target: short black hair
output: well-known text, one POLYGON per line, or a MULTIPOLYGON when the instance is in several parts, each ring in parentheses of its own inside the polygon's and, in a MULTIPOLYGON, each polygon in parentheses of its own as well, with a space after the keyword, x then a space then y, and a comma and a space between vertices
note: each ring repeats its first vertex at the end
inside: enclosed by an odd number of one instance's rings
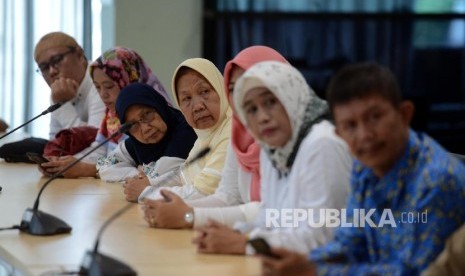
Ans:
POLYGON ((174 82, 176 86, 178 81, 182 76, 183 76, 190 72, 197 72, 197 71, 189 67, 185 66, 181 66, 177 71, 175 76, 175 80, 174 82))
POLYGON ((355 99, 359 99, 374 95, 378 95, 384 98, 393 104, 393 106, 397 106, 402 102, 402 97, 398 83, 393 73, 388 68, 372 62, 368 62, 364 63, 357 63, 345 66, 336 73, 332 78, 328 86, 326 98, 332 111, 334 106, 347 103, 355 99))
POLYGON ((179 99, 177 91, 177 87, 179 79, 190 72, 194 72, 199 73, 195 70, 187 66, 182 66, 176 71, 175 76, 174 83, 174 87, 173 87, 176 98, 179 102, 179 99))

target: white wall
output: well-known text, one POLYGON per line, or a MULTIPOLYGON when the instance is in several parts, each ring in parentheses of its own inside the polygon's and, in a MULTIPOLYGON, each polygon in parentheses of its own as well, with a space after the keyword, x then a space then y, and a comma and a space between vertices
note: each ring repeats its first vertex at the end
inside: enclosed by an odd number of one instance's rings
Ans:
POLYGON ((114 19, 115 21, 113 33, 114 45, 128 47, 138 52, 149 65, 162 82, 167 91, 171 91, 171 77, 177 65, 187 58, 196 57, 201 57, 202 49, 202 0, 114 0, 114 19))

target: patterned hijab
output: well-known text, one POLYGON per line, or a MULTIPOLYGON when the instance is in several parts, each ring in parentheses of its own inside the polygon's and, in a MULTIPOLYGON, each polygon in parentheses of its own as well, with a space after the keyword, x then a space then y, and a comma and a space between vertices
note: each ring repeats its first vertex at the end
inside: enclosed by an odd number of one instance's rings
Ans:
POLYGON ((289 174, 301 143, 311 129, 313 125, 328 116, 329 112, 328 106, 326 102, 318 97, 308 84, 302 74, 295 68, 288 64, 274 61, 264 61, 256 64, 246 71, 236 84, 234 91, 234 101, 238 116, 242 123, 247 125, 245 112, 243 108, 243 100, 245 96, 251 89, 259 87, 266 87, 270 92, 274 94, 284 107, 289 118, 292 130, 292 135, 290 139, 283 147, 273 148, 266 144, 262 141, 258 140, 263 149, 265 150, 273 165, 277 169, 281 176, 289 174))
MULTIPOLYGON (((120 47, 115 47, 107 50, 103 54, 90 64, 89 71, 90 76, 93 78, 93 72, 95 68, 99 68, 110 78, 117 83, 120 89, 122 89, 131 83, 137 82, 146 84, 152 87, 161 95, 166 99, 171 107, 171 102, 165 89, 157 77, 152 72, 152 71, 139 55, 134 51, 128 48, 120 47)), ((107 109, 104 118, 100 127, 99 134, 106 138, 110 136, 118 130, 120 126, 120 122, 115 112, 107 109)), ((113 139, 113 142, 117 143, 121 136, 119 135, 113 139)))
MULTIPOLYGON (((259 159, 260 147, 235 114, 233 114, 231 140, 231 144, 240 166, 243 170, 252 174, 250 189, 250 197, 252 201, 260 201, 260 180, 259 159)), ((273 49, 265 46, 251 46, 241 51, 231 60, 226 65, 224 71, 224 83, 228 101, 229 101, 229 88, 231 72, 235 66, 245 70, 249 69, 253 65, 259 62, 266 61, 277 61, 285 63, 289 63, 283 56, 273 49)))

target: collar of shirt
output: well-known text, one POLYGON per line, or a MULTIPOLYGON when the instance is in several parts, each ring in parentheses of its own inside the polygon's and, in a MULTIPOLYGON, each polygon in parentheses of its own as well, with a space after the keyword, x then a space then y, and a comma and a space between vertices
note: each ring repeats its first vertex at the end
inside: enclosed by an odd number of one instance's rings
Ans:
POLYGON ((392 169, 381 178, 377 177, 374 173, 372 169, 365 166, 358 160, 354 161, 354 171, 353 178, 354 191, 359 191, 364 199, 373 198, 381 208, 388 208, 388 206, 382 206, 388 204, 395 204, 400 195, 404 193, 407 181, 412 175, 416 169, 417 161, 421 147, 421 141, 418 136, 414 131, 410 130, 409 135, 404 153, 392 169))

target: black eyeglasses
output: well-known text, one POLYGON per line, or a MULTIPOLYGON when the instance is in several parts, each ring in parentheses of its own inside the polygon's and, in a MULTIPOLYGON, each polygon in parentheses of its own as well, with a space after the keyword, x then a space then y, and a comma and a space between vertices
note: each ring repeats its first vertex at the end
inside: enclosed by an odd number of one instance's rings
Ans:
POLYGON ((134 135, 134 134, 139 132, 140 130, 140 124, 142 123, 147 124, 153 121, 158 113, 154 110, 149 110, 145 112, 144 112, 138 121, 133 121, 133 123, 134 123, 130 129, 129 132, 134 135))
POLYGON ((72 48, 71 49, 67 51, 60 54, 55 55, 50 58, 48 62, 46 62, 39 64, 37 70, 36 68, 36 72, 41 74, 44 75, 48 75, 50 67, 57 69, 57 68, 64 59, 65 56, 76 51, 74 50, 76 49, 72 48))

